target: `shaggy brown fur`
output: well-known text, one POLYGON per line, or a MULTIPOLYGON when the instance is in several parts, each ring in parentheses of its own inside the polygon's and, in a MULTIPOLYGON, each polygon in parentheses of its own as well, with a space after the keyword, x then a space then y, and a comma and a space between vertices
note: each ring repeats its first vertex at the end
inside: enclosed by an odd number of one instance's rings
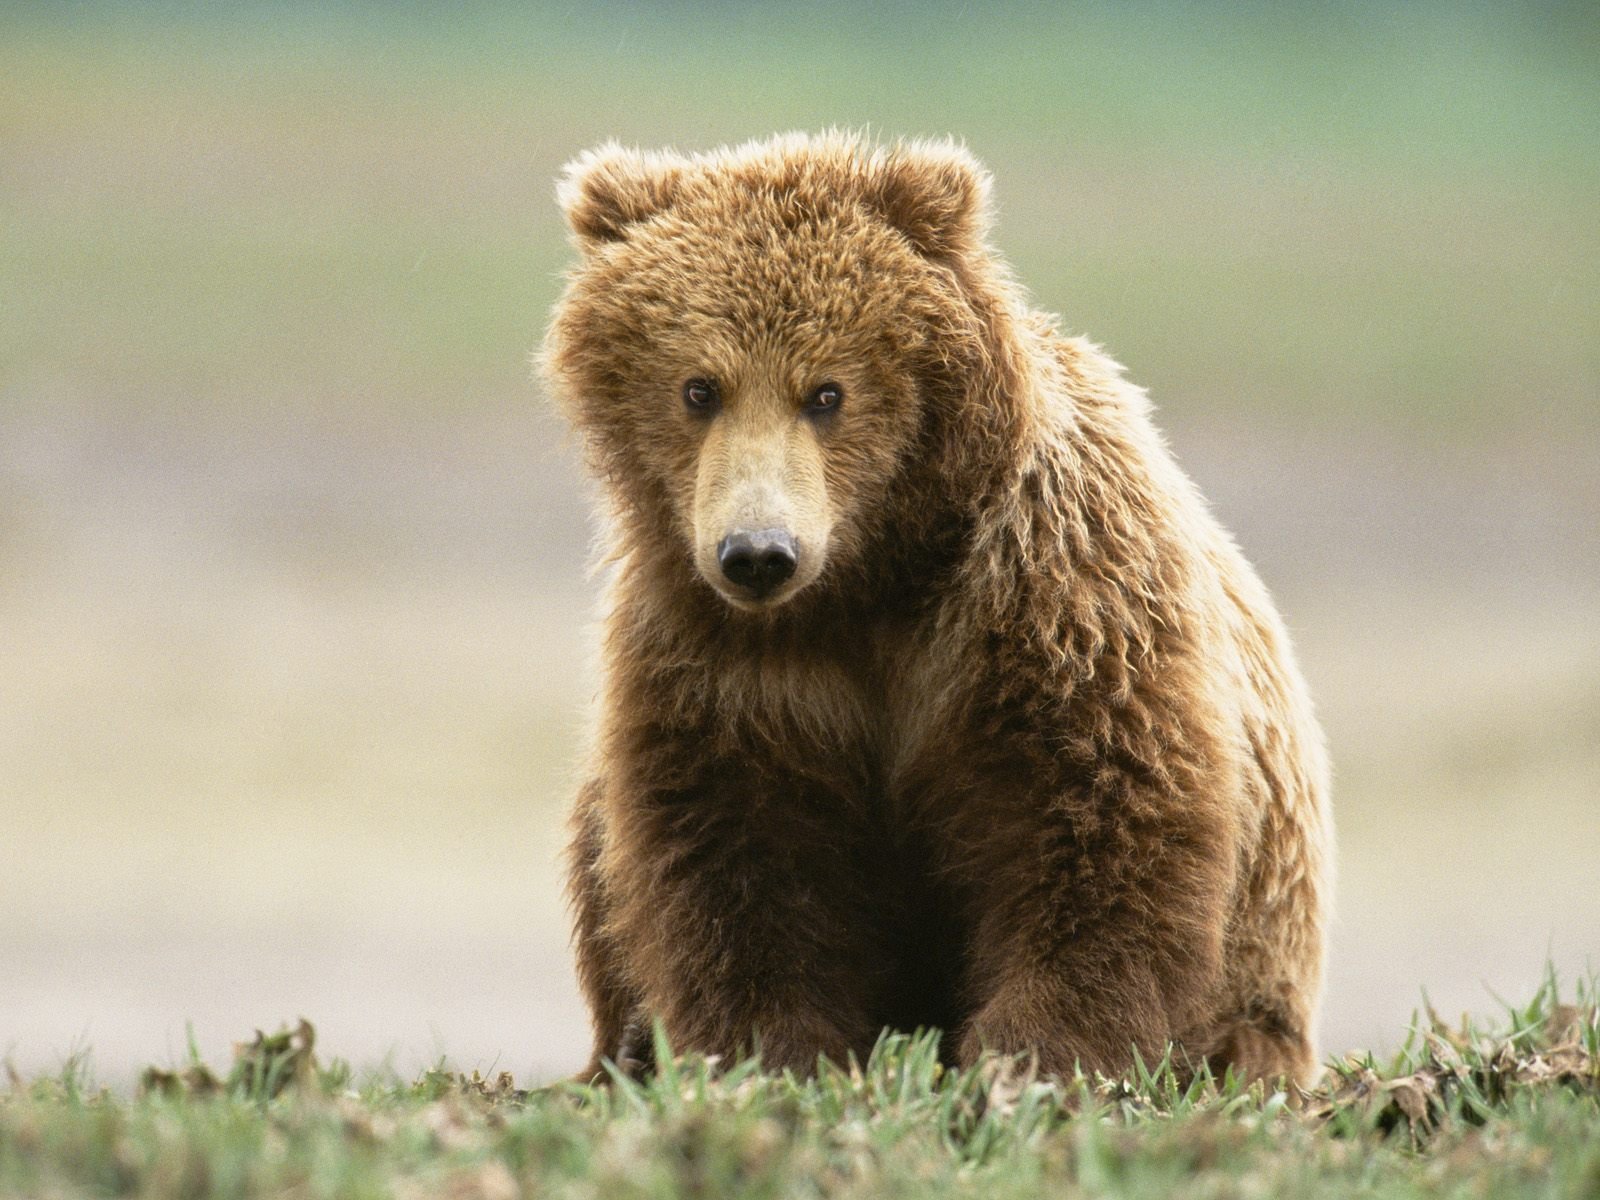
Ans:
POLYGON ((578 796, 571 869, 579 974, 593 1012, 596 1061, 646 1059, 652 1018, 676 1047, 733 1056, 759 1045, 769 1066, 813 1070, 817 1056, 865 1055, 883 1028, 943 1027, 949 1058, 967 1064, 983 1049, 1036 1052, 1043 1069, 1120 1071, 1176 1040, 1190 1057, 1255 1075, 1310 1079, 1331 868, 1324 747, 1283 629, 1261 584, 1159 441, 1142 395, 1101 352, 1031 309, 986 240, 986 174, 963 150, 945 143, 873 148, 850 136, 790 137, 693 158, 604 147, 571 165, 560 191, 581 255, 553 317, 543 364, 613 504, 605 548, 615 564, 605 628, 605 683, 589 781, 578 796), (767 595, 718 564, 730 538, 753 527, 787 536, 794 574, 767 595))

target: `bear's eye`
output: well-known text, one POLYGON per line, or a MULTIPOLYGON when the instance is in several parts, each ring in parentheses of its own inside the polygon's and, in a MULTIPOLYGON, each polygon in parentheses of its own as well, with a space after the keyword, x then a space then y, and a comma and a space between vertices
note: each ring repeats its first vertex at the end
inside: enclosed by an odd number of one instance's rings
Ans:
POLYGON ((719 394, 716 383, 712 380, 704 378, 693 378, 684 383, 682 392, 684 403, 690 410, 698 412, 711 412, 718 406, 719 394))
POLYGON ((810 393, 805 402, 805 407, 808 412, 819 414, 835 411, 842 401, 843 395, 842 388, 837 383, 829 382, 819 386, 810 393))

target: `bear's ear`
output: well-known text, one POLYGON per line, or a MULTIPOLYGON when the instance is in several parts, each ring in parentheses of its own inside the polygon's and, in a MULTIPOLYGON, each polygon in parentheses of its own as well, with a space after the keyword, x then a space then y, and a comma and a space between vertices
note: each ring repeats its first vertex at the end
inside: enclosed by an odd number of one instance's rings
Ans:
POLYGON ((868 201, 925 255, 937 257, 952 255, 976 248, 987 230, 989 175, 964 148, 950 141, 902 143, 888 150, 876 165, 868 184, 868 201))
POLYGON ((557 186, 558 199, 580 244, 587 246, 624 240, 629 226, 666 209, 673 201, 686 164, 678 156, 627 149, 614 142, 583 153, 565 167, 557 186))

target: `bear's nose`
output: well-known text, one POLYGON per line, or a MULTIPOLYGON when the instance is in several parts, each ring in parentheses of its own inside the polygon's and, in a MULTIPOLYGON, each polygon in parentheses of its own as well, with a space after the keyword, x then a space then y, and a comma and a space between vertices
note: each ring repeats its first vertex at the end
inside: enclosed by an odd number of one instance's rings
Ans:
POLYGON ((717 550, 719 564, 725 577, 734 584, 749 591, 758 599, 766 596, 794 574, 797 563, 797 553, 794 539, 788 531, 781 529, 766 529, 757 531, 736 531, 727 535, 719 542, 717 550))

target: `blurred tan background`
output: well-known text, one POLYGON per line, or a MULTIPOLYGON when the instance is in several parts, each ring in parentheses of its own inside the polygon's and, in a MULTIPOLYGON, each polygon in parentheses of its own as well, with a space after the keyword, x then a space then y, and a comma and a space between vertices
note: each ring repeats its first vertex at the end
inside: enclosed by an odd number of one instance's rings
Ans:
POLYGON ((590 502, 571 449, 527 365, 567 254, 551 181, 564 160, 604 137, 693 149, 799 126, 962 136, 996 173, 1000 243, 1044 306, 1107 345, 1154 394, 1173 445, 1279 596, 1326 720, 1336 765, 1342 870, 1325 1026, 1327 1050, 1395 1046, 1424 989, 1447 1012, 1527 998, 1548 958, 1569 978, 1600 965, 1600 33, 1592 5, 1096 5, 1037 12, 990 5, 750 6, 666 1, 596 6, 174 5, 7 5, 0 19, 0 1055, 33 1072, 88 1046, 103 1080, 182 1057, 188 1034, 213 1058, 256 1026, 309 1016, 329 1053, 410 1073, 439 1059, 539 1080, 577 1068, 586 1048, 555 864, 593 667, 585 561, 590 502))

